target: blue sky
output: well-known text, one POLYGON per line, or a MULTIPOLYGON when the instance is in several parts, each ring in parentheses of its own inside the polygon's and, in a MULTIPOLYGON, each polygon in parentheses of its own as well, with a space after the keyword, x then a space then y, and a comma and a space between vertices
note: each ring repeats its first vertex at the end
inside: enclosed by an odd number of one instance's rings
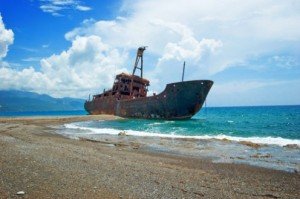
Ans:
POLYGON ((180 81, 183 60, 187 63, 185 80, 212 79, 215 83, 208 97, 208 106, 300 104, 300 2, 293 0, 274 1, 270 0, 259 0, 245 1, 227 0, 220 2, 216 0, 202 1, 167 0, 163 1, 153 0, 92 1, 76 0, 2 0, 0 4, 0 72, 0 89, 16 89, 48 94, 57 97, 71 96, 85 99, 89 93, 94 94, 112 86, 114 75, 122 71, 131 72, 137 47, 144 45, 149 46, 145 54, 145 75, 151 82, 150 93, 162 91, 166 83, 180 81))
POLYGON ((80 24, 85 19, 93 18, 100 19, 109 19, 114 18, 116 13, 114 11, 120 4, 119 0, 114 2, 109 0, 106 1, 102 0, 97 2, 93 1, 88 3, 88 6, 82 0, 80 4, 91 8, 87 11, 83 11, 77 10, 69 6, 62 10, 57 12, 60 16, 55 17, 52 12, 46 12, 41 9, 41 6, 47 5, 47 1, 31 0, 2 0, 0 6, 0 11, 5 23, 6 28, 14 30, 14 44, 10 46, 11 53, 7 54, 6 61, 20 64, 20 67, 26 67, 30 64, 38 69, 40 59, 32 59, 37 58, 47 57, 55 53, 58 53, 68 48, 71 43, 64 39, 64 34, 80 24))

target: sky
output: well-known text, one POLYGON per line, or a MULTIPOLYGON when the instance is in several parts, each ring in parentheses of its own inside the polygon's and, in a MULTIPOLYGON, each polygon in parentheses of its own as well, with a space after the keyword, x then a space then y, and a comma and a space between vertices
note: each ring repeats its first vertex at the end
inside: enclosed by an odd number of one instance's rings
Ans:
POLYGON ((115 75, 122 72, 132 73, 136 51, 139 46, 148 46, 144 54, 144 77, 150 80, 149 94, 162 92, 167 83, 181 81, 182 65, 186 60, 185 80, 206 79, 214 80, 214 84, 207 98, 207 106, 289 105, 300 104, 300 0, 226 0, 222 1, 214 0, 101 0, 0 0, 0 90, 19 90, 30 91, 57 97, 73 97, 87 99, 89 94, 95 94, 112 87, 115 75))

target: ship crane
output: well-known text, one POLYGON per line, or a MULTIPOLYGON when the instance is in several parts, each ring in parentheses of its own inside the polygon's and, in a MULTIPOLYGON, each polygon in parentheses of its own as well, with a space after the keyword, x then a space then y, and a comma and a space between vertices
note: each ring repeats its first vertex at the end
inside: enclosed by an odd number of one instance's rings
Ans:
POLYGON ((137 52, 136 59, 134 66, 133 72, 132 75, 135 75, 136 70, 139 69, 141 74, 140 75, 141 78, 143 78, 143 52, 146 50, 147 46, 141 46, 143 47, 139 47, 137 52), (139 62, 140 61, 141 61, 140 64, 140 66, 138 66, 139 62))
POLYGON ((103 114, 116 115, 120 117, 154 119, 189 119, 199 111, 202 107, 208 93, 214 82, 210 80, 198 80, 184 81, 184 76, 185 64, 184 64, 181 82, 175 82, 167 84, 164 90, 156 96, 147 96, 148 87, 150 82, 146 79, 143 78, 143 54, 147 46, 138 47, 134 67, 132 74, 121 73, 116 76, 112 88, 108 90, 93 96, 91 100, 86 101, 84 105, 86 111, 90 114, 103 114), (136 75, 135 74, 137 70, 140 70, 140 74, 136 75))

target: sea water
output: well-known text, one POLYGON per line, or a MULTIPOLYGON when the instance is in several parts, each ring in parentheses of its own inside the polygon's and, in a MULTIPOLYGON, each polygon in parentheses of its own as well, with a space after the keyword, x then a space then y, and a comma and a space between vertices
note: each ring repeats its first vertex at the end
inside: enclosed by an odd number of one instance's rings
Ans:
POLYGON ((148 149, 157 151, 177 154, 187 156, 192 156, 210 158, 215 162, 236 163, 240 163, 275 169, 283 170, 291 172, 300 172, 300 106, 258 106, 256 107, 226 107, 204 108, 191 119, 187 120, 156 120, 134 119, 123 119, 104 121, 88 121, 65 124, 62 131, 59 133, 72 138, 85 138, 113 143, 120 142, 124 144, 139 143, 148 149), (125 132, 127 136, 116 136, 121 132, 125 132), (251 143, 256 143, 260 145, 251 146, 251 143))
POLYGON ((134 119, 125 119, 106 121, 91 121, 74 123, 66 125, 67 128, 75 128, 89 130, 90 133, 101 134, 117 134, 121 131, 125 131, 128 135, 141 136, 155 136, 175 138, 188 138, 203 139, 207 138, 226 139, 238 141, 250 141, 255 143, 268 144, 273 144, 282 146, 290 144, 295 144, 300 146, 300 106, 259 106, 255 107, 228 107, 204 108, 191 119, 187 120, 156 120, 134 119))
MULTIPOLYGON (((100 133, 111 134, 117 134, 121 131, 125 131, 129 134, 137 136, 154 136, 180 138, 208 138, 225 139, 240 141, 251 141, 257 143, 270 144, 274 144, 282 146, 289 144, 296 144, 300 146, 300 105, 296 106, 265 106, 243 107, 214 107, 202 108, 192 119, 186 120, 156 120, 134 119, 125 119, 105 121, 91 121, 68 124, 65 127, 72 128, 80 128, 84 129, 88 128, 91 133, 102 134, 100 133)), ((52 111, 30 112, 0 112, 0 117, 41 116, 61 116, 86 115, 88 112, 83 111, 52 111)))
MULTIPOLYGON (((202 108, 192 119, 186 120, 156 120, 134 119, 125 119, 76 122, 65 124, 56 132, 74 139, 85 138, 113 143, 118 142, 122 142, 129 145, 132 143, 139 143, 151 150, 186 155, 211 158, 215 162, 241 163, 293 172, 300 172, 300 106, 258 106, 254 107, 214 107, 202 108), (257 143, 258 147, 252 147, 247 145, 248 142, 257 143), (117 136, 121 132, 125 132, 127 136, 117 136)), ((21 116, 57 116, 80 115, 86 115, 86 111, 73 111, 69 112, 61 111, 56 112, 14 112, 6 113, 0 112, 0 116, 8 116, 12 117, 21 116)))

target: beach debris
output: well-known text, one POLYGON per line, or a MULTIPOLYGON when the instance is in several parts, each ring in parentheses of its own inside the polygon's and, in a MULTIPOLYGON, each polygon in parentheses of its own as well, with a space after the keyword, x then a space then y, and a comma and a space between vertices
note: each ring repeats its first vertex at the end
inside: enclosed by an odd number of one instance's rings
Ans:
POLYGON ((134 142, 130 142, 130 146, 134 149, 139 149, 141 145, 138 143, 134 142))
POLYGON ((204 194, 200 192, 193 192, 194 194, 204 197, 204 194))
POLYGON ((285 148, 296 149, 300 149, 300 147, 296 144, 288 144, 284 146, 285 148))
POLYGON ((250 158, 271 158, 272 156, 268 153, 269 154, 265 154, 257 153, 258 154, 251 155, 250 158))
MULTIPOLYGON (((246 158, 242 157, 238 157, 240 156, 234 157, 231 156, 228 158, 233 159, 237 159, 244 160, 246 158)), ((251 157, 251 156, 250 155, 250 157, 251 157)))
POLYGON ((120 131, 118 135, 121 136, 126 136, 127 135, 125 131, 121 131, 121 133, 120 131))
POLYGON ((189 192, 185 189, 183 188, 182 188, 181 191, 185 193, 189 192))
POLYGON ((259 148, 263 146, 260 144, 255 143, 247 141, 241 141, 238 143, 254 148, 259 148))
POLYGON ((226 142, 230 142, 232 141, 226 138, 223 138, 222 141, 226 142))
POLYGON ((79 140, 81 141, 94 142, 99 142, 99 141, 87 138, 80 137, 79 140))
POLYGON ((118 147, 122 147, 129 146, 127 144, 120 142, 116 143, 114 143, 114 146, 118 147))
POLYGON ((26 193, 23 191, 19 191, 18 190, 17 195, 24 195, 26 193))

